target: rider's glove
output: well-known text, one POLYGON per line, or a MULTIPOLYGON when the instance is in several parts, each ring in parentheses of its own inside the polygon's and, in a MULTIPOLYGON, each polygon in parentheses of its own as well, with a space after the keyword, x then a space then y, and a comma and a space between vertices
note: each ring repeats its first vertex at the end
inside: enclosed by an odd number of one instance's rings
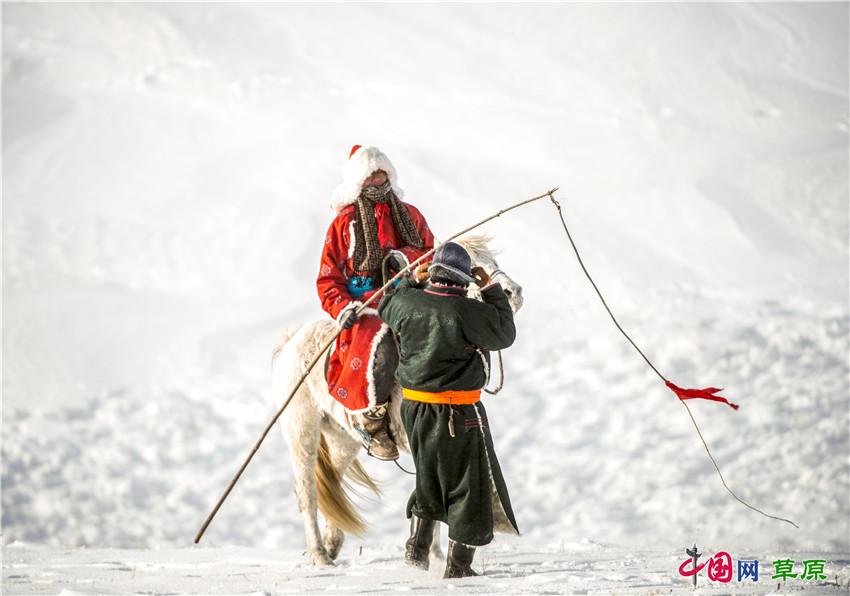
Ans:
POLYGON ((394 275, 407 267, 409 263, 403 253, 396 250, 390 250, 387 254, 384 259, 390 275, 394 275))
POLYGON ((339 318, 339 324, 342 329, 349 329, 355 324, 358 319, 358 316, 356 311, 356 307, 347 307, 341 314, 339 318))

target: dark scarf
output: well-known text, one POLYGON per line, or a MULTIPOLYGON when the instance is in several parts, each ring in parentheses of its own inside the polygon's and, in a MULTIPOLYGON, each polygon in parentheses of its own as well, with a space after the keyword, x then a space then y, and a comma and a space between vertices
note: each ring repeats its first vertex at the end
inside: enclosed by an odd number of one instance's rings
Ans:
POLYGON ((380 246, 375 211, 375 203, 389 203, 394 229, 401 246, 412 246, 421 250, 424 245, 420 235, 407 210, 392 190, 389 179, 383 184, 376 187, 365 187, 356 201, 358 224, 354 226, 355 232, 355 246, 353 258, 354 269, 380 278, 382 267, 382 262, 387 250, 380 246))

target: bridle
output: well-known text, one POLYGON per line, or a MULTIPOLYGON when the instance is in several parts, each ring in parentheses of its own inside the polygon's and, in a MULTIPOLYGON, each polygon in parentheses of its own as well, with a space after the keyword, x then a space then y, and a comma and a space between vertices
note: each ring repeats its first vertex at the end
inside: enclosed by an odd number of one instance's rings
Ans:
MULTIPOLYGON (((499 373, 500 373, 498 386, 492 390, 485 387, 483 389, 487 394, 494 395, 498 394, 503 389, 505 377, 504 374, 504 369, 502 351, 498 350, 499 373)), ((500 274, 507 277, 507 274, 499 268, 497 268, 489 275, 491 280, 500 274)))

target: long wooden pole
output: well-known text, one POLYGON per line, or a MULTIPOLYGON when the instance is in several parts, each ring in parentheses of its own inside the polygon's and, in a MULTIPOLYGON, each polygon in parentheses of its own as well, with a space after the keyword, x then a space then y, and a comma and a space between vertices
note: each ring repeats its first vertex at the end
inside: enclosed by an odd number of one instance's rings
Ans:
MULTIPOLYGON (((194 540, 195 544, 199 543, 209 525, 251 461, 268 434, 314 367, 322 356, 336 340, 342 331, 340 328, 315 356, 290 393, 284 403, 267 425, 264 431, 214 507, 202 525, 194 540)), ((555 187, 543 194, 525 200, 503 209, 494 214, 456 233, 443 242, 448 242, 512 210, 546 197, 551 197, 559 188, 555 187)), ((433 253, 438 245, 433 247, 395 275, 355 311, 358 315, 402 275, 415 267, 433 253)))

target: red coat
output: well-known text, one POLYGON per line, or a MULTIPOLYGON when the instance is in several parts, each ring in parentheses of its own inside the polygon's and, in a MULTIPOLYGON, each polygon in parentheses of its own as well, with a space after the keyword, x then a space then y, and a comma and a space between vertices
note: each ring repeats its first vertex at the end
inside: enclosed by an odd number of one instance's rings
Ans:
MULTIPOLYGON (((328 365, 327 380, 330 394, 347 408, 354 411, 368 410, 375 405, 376 397, 368 372, 374 348, 388 329, 377 315, 377 299, 360 316, 356 324, 339 335, 328 365)), ((337 320, 342 310, 353 303, 359 305, 369 299, 382 285, 381 280, 374 280, 373 289, 356 300, 349 292, 347 282, 356 273, 352 259, 356 210, 355 205, 348 205, 341 210, 331 224, 325 238, 317 281, 317 291, 324 310, 337 320)), ((423 249, 407 246, 399 246, 389 211, 376 205, 376 216, 381 247, 400 250, 411 263, 434 246, 434 237, 424 218, 416 207, 403 202, 423 242, 423 249)))
MULTIPOLYGON (((317 290, 324 310, 336 319, 342 309, 355 300, 348 292, 347 281, 355 272, 352 256, 354 251, 352 244, 356 214, 356 205, 348 205, 341 210, 331 224, 325 238, 317 284, 317 290)), ((417 208, 407 203, 402 203, 407 209, 423 241, 423 250, 408 246, 398 246, 399 242, 392 233, 393 227, 391 215, 385 213, 382 221, 378 221, 379 229, 385 229, 390 232, 382 247, 396 249, 402 252, 411 262, 432 248, 434 244, 434 237, 423 216, 417 208)), ((374 295, 374 290, 362 295, 359 301, 364 302, 374 295)), ((381 287, 380 280, 375 280, 375 287, 381 287)), ((377 307, 377 299, 372 306, 377 307)))

